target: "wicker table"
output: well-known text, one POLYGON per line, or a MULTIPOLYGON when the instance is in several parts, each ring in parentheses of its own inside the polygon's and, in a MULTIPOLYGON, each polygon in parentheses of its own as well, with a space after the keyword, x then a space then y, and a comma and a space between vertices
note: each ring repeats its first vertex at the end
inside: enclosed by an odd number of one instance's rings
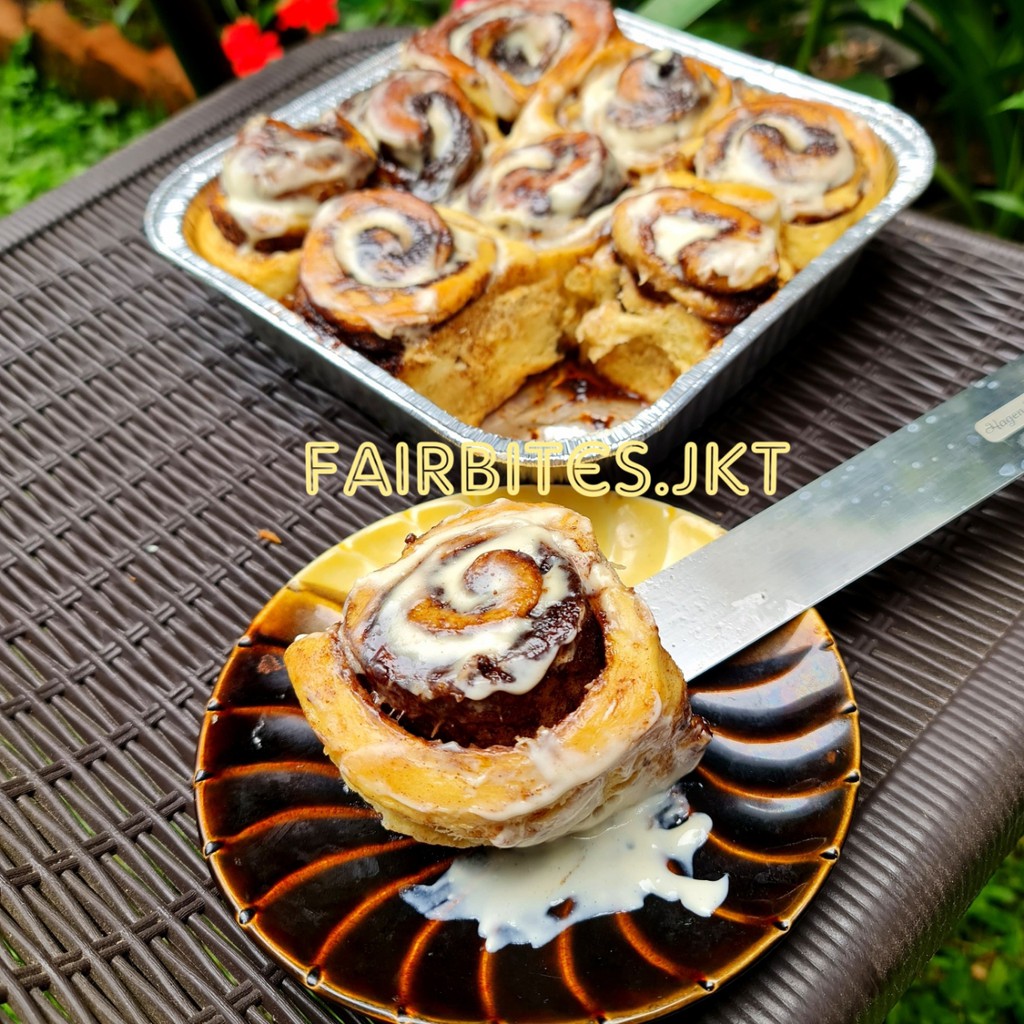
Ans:
MULTIPOLYGON (((291 573, 338 538, 403 502, 304 494, 302 453, 306 440, 339 440, 348 459, 361 439, 389 440, 360 412, 322 392, 252 339, 233 308, 151 254, 141 234, 142 209, 153 186, 183 157, 234 130, 243 114, 279 104, 350 66, 396 35, 375 33, 325 39, 202 103, 80 179, 0 223, 0 637, 0 933, 0 1002, 22 1022, 325 1022, 338 1019, 246 940, 211 882, 197 844, 190 785, 194 748, 205 700, 224 657, 254 612, 291 573), (281 545, 258 539, 260 529, 277 532, 281 545)), ((678 1017, 700 1022, 832 1022, 880 1019, 1024 828, 1024 486, 1018 484, 835 598, 822 609, 849 663, 863 718, 863 791, 850 838, 832 877, 790 935, 745 976, 678 1017)), ((801 485, 1024 350, 1024 251, 916 216, 906 216, 873 243, 843 298, 704 430, 702 441, 791 440, 794 452, 782 461, 780 494, 801 485)), ((694 497, 692 507, 731 526, 769 501, 754 488, 746 499, 694 497)))

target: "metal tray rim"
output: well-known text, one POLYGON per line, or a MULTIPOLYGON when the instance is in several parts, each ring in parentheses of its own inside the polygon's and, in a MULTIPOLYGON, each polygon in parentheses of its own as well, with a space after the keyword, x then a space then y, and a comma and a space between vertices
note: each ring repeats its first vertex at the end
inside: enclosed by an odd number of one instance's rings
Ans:
MULTIPOLYGON (((738 326, 696 366, 680 376, 661 398, 629 420, 585 436, 564 439, 550 457, 551 467, 564 467, 576 445, 585 440, 604 442, 613 452, 624 443, 646 440, 672 423, 712 379, 750 352, 759 337, 815 291, 839 266, 854 255, 896 215, 911 204, 931 180, 935 159, 933 145, 921 126, 908 115, 886 103, 814 79, 790 69, 654 23, 629 12, 615 12, 623 33, 647 45, 671 46, 720 67, 727 74, 768 90, 834 104, 864 119, 893 154, 897 176, 885 197, 794 279, 738 326)), ((301 352, 323 360, 448 443, 479 442, 493 447, 501 463, 507 461, 510 439, 467 425, 350 348, 326 349, 311 325, 278 303, 202 258, 189 247, 183 232, 183 216, 194 195, 218 170, 221 157, 233 140, 229 136, 184 162, 159 184, 149 200, 143 223, 148 240, 158 253, 236 302, 246 312, 296 344, 301 352)), ((395 66, 402 44, 398 42, 277 110, 276 117, 310 120, 339 101, 381 79, 395 66)), ((524 467, 536 466, 538 455, 524 451, 519 458, 524 467)))

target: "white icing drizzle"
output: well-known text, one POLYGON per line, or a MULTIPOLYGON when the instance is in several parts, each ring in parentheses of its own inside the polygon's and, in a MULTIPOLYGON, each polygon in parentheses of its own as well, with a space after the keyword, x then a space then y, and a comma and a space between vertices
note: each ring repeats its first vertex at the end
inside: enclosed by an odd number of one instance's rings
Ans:
POLYGON ((542 680, 560 652, 575 640, 580 624, 549 645, 526 644, 541 617, 572 595, 572 583, 567 562, 581 552, 565 538, 560 543, 574 549, 563 555, 553 542, 540 516, 523 515, 507 520, 496 533, 459 539, 457 554, 447 553, 453 539, 447 531, 435 531, 421 549, 374 574, 374 585, 385 595, 376 612, 372 646, 385 645, 393 658, 417 664, 417 672, 401 679, 402 685, 415 695, 430 699, 429 673, 443 670, 446 680, 470 699, 481 700, 497 691, 525 694, 542 680), (487 579, 474 590, 467 585, 467 572, 480 556, 497 551, 519 552, 538 564, 551 551, 556 552, 550 568, 541 577, 541 595, 527 616, 514 615, 473 623, 461 629, 436 629, 412 620, 409 613, 430 595, 458 614, 480 616, 500 604, 501 596, 515 582, 499 567, 489 569, 487 579), (483 674, 480 659, 500 669, 500 674, 483 674))
POLYGON ((825 216, 829 211, 824 198, 828 192, 849 182, 856 172, 856 157, 852 147, 837 123, 829 116, 824 127, 833 136, 836 146, 834 154, 803 157, 815 138, 800 120, 788 116, 766 114, 737 129, 730 138, 720 160, 709 160, 703 148, 695 156, 695 170, 699 177, 715 181, 732 181, 755 185, 773 192, 780 199, 782 219, 789 222, 800 216, 825 216), (793 156, 775 167, 764 159, 753 128, 763 126, 777 130, 793 156))
POLYGON ((387 159, 409 172, 411 190, 425 199, 435 200, 450 193, 456 182, 465 176, 475 161, 477 152, 482 143, 482 130, 464 113, 456 97, 459 89, 448 76, 436 71, 410 69, 397 72, 374 87, 352 98, 342 108, 344 113, 378 151, 387 150, 387 159), (418 179, 431 169, 444 179, 425 192, 418 179))
POLYGON ((486 79, 497 116, 512 120, 519 111, 519 105, 502 80, 504 73, 524 84, 533 84, 540 75, 557 64, 571 44, 573 36, 569 23, 556 12, 538 13, 525 11, 516 3, 497 6, 488 6, 475 17, 470 17, 452 31, 449 37, 449 49, 456 58, 473 67, 486 79), (472 37, 482 25, 506 18, 513 26, 504 38, 505 49, 511 53, 517 52, 522 55, 524 67, 516 73, 504 70, 500 65, 477 54, 471 44, 472 37))
POLYGON ((675 789, 650 796, 637 805, 618 811, 598 829, 566 837, 542 845, 513 850, 492 850, 461 855, 435 883, 405 889, 401 898, 426 917, 435 920, 476 920, 487 950, 493 953, 512 943, 542 947, 574 923, 596 917, 639 909, 649 895, 678 903, 700 917, 710 917, 728 897, 729 875, 713 880, 693 878, 693 857, 711 832, 712 821, 705 813, 690 813, 685 796, 675 789), (571 900, 571 908, 561 917, 549 912, 571 900), (668 869, 670 860, 687 873, 681 876, 668 869))
POLYGON ((482 221, 515 237, 543 236, 564 238, 566 231, 576 227, 579 221, 610 201, 622 188, 624 180, 617 164, 596 136, 583 136, 586 148, 578 157, 572 149, 558 154, 551 146, 563 136, 555 136, 543 142, 510 150, 481 169, 471 183, 461 205, 482 221), (537 183, 525 189, 509 188, 505 183, 509 176, 521 170, 533 171, 537 183))
POLYGON ((302 192, 351 178, 359 160, 344 140, 326 135, 310 138, 281 130, 268 137, 267 116, 261 114, 247 122, 236 143, 226 154, 220 176, 220 184, 225 197, 225 208, 252 243, 307 230, 320 205, 316 197, 302 192))
POLYGON ((682 250, 697 241, 713 239, 729 226, 717 220, 707 221, 698 221, 693 216, 678 214, 664 214, 654 220, 651 226, 654 241, 655 253, 666 263, 671 265, 677 262, 682 250))
MULTIPOLYGON (((642 117, 634 104, 618 97, 619 82, 624 72, 634 61, 615 66, 586 83, 581 93, 580 116, 584 128, 601 136, 617 159, 629 167, 649 160, 667 147, 691 136, 704 109, 704 103, 713 92, 713 87, 705 78, 692 84, 693 105, 687 112, 673 115, 668 113, 661 119, 642 117)), ((664 49, 637 58, 645 63, 644 73, 652 77, 649 87, 652 91, 667 87, 657 79, 657 71, 678 56, 672 50, 664 49)))
POLYGON ((724 278, 732 289, 750 288, 755 278, 762 274, 765 267, 777 261, 777 239, 774 230, 766 226, 755 236, 723 237, 709 243, 699 256, 700 276, 707 278, 714 276, 724 278))
MULTIPOLYGON (((331 247, 339 269, 348 277, 365 287, 386 290, 405 288, 420 288, 440 280, 477 256, 479 243, 472 233, 456 228, 449 228, 452 241, 451 253, 445 261, 440 261, 436 245, 422 245, 423 251, 420 259, 403 261, 400 266, 390 262, 391 273, 382 273, 379 262, 363 251, 364 238, 376 232, 384 233, 391 238, 396 253, 405 253, 423 242, 417 235, 417 225, 400 211, 381 205, 338 220, 336 215, 337 201, 330 201, 321 208, 313 223, 313 229, 328 228, 332 230, 331 247)), ((438 308, 438 298, 435 292, 420 292, 416 298, 416 309, 427 314, 438 308)), ((390 337, 395 327, 382 322, 372 328, 383 337, 390 337)))
POLYGON ((777 260, 777 236, 772 228, 759 222, 756 233, 731 233, 732 223, 723 218, 705 216, 698 218, 693 211, 684 208, 673 212, 660 212, 656 193, 633 199, 633 222, 638 226, 646 220, 650 223, 655 255, 669 268, 679 267, 684 250, 696 243, 703 243, 695 255, 697 284, 703 284, 716 278, 724 278, 731 289, 740 290, 751 287, 753 282, 762 275, 765 267, 777 260))
POLYGON ((368 234, 382 232, 394 240, 394 248, 403 253, 412 249, 417 241, 415 224, 400 212, 383 206, 347 217, 337 225, 333 235, 334 255, 343 271, 354 280, 365 286, 377 288, 418 287, 437 279, 440 269, 434 260, 424 259, 409 261, 402 265, 400 274, 381 274, 378 260, 363 258, 362 241, 368 234))

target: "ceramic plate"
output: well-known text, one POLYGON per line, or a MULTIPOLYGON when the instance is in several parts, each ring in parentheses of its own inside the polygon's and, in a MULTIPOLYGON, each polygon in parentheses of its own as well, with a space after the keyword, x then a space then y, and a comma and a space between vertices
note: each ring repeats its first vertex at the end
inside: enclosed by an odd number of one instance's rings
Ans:
MULTIPOLYGON (((201 731, 195 780, 198 817, 205 854, 243 929, 312 991, 378 1017, 405 1021, 558 1024, 590 1020, 641 1020, 675 1009, 716 989, 782 937, 825 879, 848 828, 859 777, 859 731, 849 679, 824 623, 813 610, 691 685, 692 704, 715 732, 699 768, 683 783, 692 808, 710 814, 714 830, 694 862, 696 878, 730 877, 729 898, 711 918, 699 918, 677 904, 649 896, 641 910, 579 922, 541 949, 518 945, 488 954, 473 922, 429 922, 399 897, 404 888, 438 878, 455 851, 421 844, 383 829, 373 811, 344 785, 304 719, 283 667, 282 651, 297 634, 324 628, 337 619, 351 581, 398 557, 406 536, 485 499, 458 497, 428 502, 382 520, 348 538, 307 566, 262 609, 232 652, 213 693, 201 731)), ((560 487, 549 498, 590 516, 603 551, 632 585, 717 536, 720 528, 670 506, 642 498, 585 499, 560 487)), ((525 487, 521 499, 539 500, 525 487)))

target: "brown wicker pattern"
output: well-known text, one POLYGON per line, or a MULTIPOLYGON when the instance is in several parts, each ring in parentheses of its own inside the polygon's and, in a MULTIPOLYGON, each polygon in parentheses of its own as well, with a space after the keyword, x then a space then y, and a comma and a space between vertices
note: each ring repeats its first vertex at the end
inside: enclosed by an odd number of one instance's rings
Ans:
MULTIPOLYGON (((354 1019, 309 997, 244 937, 212 883, 198 849, 190 785, 198 726, 218 668, 252 615, 292 572, 340 536, 403 502, 303 496, 302 443, 313 438, 338 440, 349 458, 359 439, 386 440, 367 418, 308 383, 249 336, 236 312, 151 254, 138 228, 149 191, 181 157, 230 132, 246 112, 281 102, 363 58, 389 34, 328 39, 190 111, 102 168, 0 224, 0 910, 0 1001, 21 1022, 318 1022, 354 1019), (281 535, 281 546, 256 539, 261 527, 281 535)), ((816 902, 781 946, 745 978, 685 1014, 687 1022, 821 1022, 879 1018, 1024 825, 1024 617, 1024 491, 1019 484, 828 603, 823 611, 847 658, 862 711, 865 795, 843 858, 816 902)), ((705 431, 704 440, 790 439, 795 452, 782 462, 782 491, 805 482, 1024 349, 1022 251, 911 216, 883 234, 839 302, 705 431)), ((696 497, 694 509, 732 525, 767 502, 755 487, 748 499, 696 497)))

